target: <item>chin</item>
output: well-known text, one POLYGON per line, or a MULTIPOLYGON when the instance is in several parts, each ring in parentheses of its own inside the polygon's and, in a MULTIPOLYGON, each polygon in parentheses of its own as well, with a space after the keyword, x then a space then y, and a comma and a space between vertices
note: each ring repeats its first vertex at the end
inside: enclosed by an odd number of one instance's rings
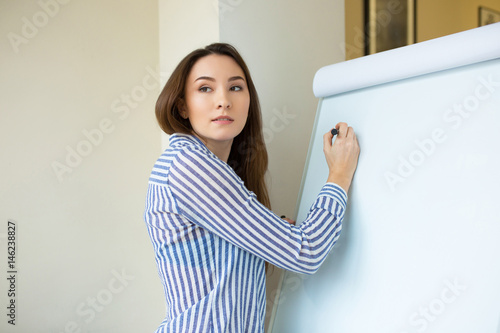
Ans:
POLYGON ((221 142, 226 142, 231 141, 243 131, 243 128, 219 128, 217 129, 208 129, 200 131, 195 131, 200 138, 211 141, 221 142))
POLYGON ((214 136, 213 140, 222 142, 233 141, 237 134, 235 135, 214 136))
POLYGON ((238 130, 240 131, 226 131, 212 134, 214 135, 212 136, 211 136, 213 140, 222 141, 227 141, 232 140, 242 132, 242 130, 238 130))

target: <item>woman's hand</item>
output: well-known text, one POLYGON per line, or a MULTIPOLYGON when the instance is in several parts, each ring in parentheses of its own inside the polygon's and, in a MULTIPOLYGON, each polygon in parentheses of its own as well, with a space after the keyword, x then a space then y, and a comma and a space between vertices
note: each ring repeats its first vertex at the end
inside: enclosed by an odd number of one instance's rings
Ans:
POLYGON ((347 193, 348 191, 357 166, 360 149, 356 136, 352 127, 348 127, 346 123, 341 122, 334 127, 339 131, 335 140, 332 145, 333 136, 329 130, 324 136, 324 145, 323 149, 329 170, 329 175, 327 181, 335 183, 342 187, 347 193))
POLYGON ((282 215, 281 218, 287 222, 292 225, 295 225, 296 221, 293 220, 285 217, 286 216, 282 215))

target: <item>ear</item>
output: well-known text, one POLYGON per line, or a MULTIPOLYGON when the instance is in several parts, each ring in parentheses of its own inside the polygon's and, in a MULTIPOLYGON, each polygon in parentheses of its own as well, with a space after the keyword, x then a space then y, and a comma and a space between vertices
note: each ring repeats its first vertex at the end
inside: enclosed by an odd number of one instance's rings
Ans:
POLYGON ((188 119, 188 115, 187 110, 185 103, 183 99, 179 99, 177 103, 177 108, 179 112, 179 115, 184 119, 188 119))

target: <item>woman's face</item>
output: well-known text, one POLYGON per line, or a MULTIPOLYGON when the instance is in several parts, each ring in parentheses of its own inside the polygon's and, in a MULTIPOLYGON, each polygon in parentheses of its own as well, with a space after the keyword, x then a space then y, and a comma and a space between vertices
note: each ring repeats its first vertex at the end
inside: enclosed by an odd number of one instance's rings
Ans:
POLYGON ((229 56, 212 54, 199 59, 192 68, 186 82, 185 91, 185 103, 180 115, 188 118, 196 135, 210 147, 220 147, 231 146, 233 140, 243 129, 247 120, 250 102, 250 97, 244 73, 238 64, 229 56))

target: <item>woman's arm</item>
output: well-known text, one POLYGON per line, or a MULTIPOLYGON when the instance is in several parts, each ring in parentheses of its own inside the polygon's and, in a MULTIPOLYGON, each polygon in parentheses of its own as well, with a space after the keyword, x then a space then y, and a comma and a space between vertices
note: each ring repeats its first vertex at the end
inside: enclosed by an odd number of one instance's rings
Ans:
MULTIPOLYGON (((170 168, 168 179, 169 188, 175 198, 178 212, 194 223, 277 266, 290 270, 311 274, 317 270, 335 243, 339 235, 347 198, 345 191, 336 184, 326 184, 322 189, 304 222, 298 227, 291 225, 269 210, 258 201, 254 193, 247 190, 241 180, 228 165, 202 149, 184 149, 179 153, 170 168)), ((337 156, 346 155, 342 153, 337 156)))

